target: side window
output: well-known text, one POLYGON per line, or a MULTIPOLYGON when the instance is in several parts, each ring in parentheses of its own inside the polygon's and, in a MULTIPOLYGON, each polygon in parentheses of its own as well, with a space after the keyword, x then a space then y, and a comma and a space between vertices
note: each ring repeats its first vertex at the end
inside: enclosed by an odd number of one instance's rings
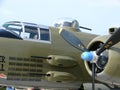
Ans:
POLYGON ((21 35, 22 38, 27 39, 38 39, 38 28, 33 26, 24 26, 25 32, 24 31, 21 35))
POLYGON ((50 41, 50 34, 49 29, 41 28, 40 29, 40 40, 49 41, 50 41))
POLYGON ((10 30, 14 32, 19 35, 21 34, 22 30, 22 26, 21 25, 13 24, 6 24, 2 26, 8 30, 10 30))
POLYGON ((23 27, 25 28, 25 32, 24 36, 25 34, 24 38, 34 39, 38 39, 39 37, 37 36, 39 36, 38 32, 38 28, 33 26, 27 26, 23 27))

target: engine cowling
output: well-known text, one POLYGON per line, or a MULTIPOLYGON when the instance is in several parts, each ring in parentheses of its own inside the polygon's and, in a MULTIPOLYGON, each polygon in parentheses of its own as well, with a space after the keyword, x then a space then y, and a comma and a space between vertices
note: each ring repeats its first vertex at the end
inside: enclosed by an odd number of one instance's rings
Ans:
MULTIPOLYGON (((100 56, 98 61, 100 61, 96 63, 96 67, 95 72, 96 70, 96 75, 95 79, 102 82, 114 85, 120 86, 120 69, 119 71, 120 67, 120 43, 119 43, 115 45, 109 49, 104 51, 100 56)), ((108 36, 101 36, 99 37, 98 37, 94 39, 89 43, 88 48, 91 51, 95 51, 100 48, 100 46, 110 37, 108 36)), ((85 66, 89 74, 92 75, 92 66, 90 62, 85 61, 85 66)))

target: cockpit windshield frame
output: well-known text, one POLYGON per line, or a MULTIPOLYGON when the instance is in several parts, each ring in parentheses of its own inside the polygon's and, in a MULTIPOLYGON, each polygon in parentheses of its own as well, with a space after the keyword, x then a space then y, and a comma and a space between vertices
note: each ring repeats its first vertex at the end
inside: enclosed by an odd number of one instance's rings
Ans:
POLYGON ((38 42, 51 43, 51 33, 49 27, 44 25, 40 25, 32 23, 23 22, 15 21, 12 21, 8 22, 4 24, 3 23, 3 27, 7 29, 7 30, 11 30, 9 31, 14 32, 18 35, 24 40, 34 41, 38 42))

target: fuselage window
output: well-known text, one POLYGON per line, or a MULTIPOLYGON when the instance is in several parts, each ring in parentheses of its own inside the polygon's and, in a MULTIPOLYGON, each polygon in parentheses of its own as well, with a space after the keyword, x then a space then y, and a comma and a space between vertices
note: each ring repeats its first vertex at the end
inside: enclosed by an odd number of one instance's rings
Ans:
POLYGON ((8 30, 12 31, 19 35, 21 34, 22 30, 22 26, 21 25, 13 24, 6 24, 2 27, 4 27, 8 30))
POLYGON ((49 41, 50 41, 50 34, 49 29, 41 28, 40 29, 40 40, 49 41))
POLYGON ((37 27, 30 26, 26 26, 24 27, 25 29, 26 38, 33 39, 38 39, 39 38, 38 29, 37 27))

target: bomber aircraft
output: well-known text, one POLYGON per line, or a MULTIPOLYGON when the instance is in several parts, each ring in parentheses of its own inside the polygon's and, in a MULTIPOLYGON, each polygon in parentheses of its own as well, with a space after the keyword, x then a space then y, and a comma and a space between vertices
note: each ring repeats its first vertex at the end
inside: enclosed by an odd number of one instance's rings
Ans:
POLYGON ((109 31, 109 35, 105 35, 101 36, 85 32, 80 30, 80 28, 91 30, 91 29, 85 27, 79 26, 78 20, 73 19, 69 20, 60 20, 56 22, 54 27, 32 23, 16 21, 10 21, 3 24, 0 30, 0 85, 7 86, 13 86, 30 87, 53 88, 60 88, 77 89, 81 89, 83 83, 92 83, 92 90, 96 89, 95 83, 101 83, 111 87, 112 88, 120 88, 120 52, 120 28, 111 28, 107 31, 109 31))

